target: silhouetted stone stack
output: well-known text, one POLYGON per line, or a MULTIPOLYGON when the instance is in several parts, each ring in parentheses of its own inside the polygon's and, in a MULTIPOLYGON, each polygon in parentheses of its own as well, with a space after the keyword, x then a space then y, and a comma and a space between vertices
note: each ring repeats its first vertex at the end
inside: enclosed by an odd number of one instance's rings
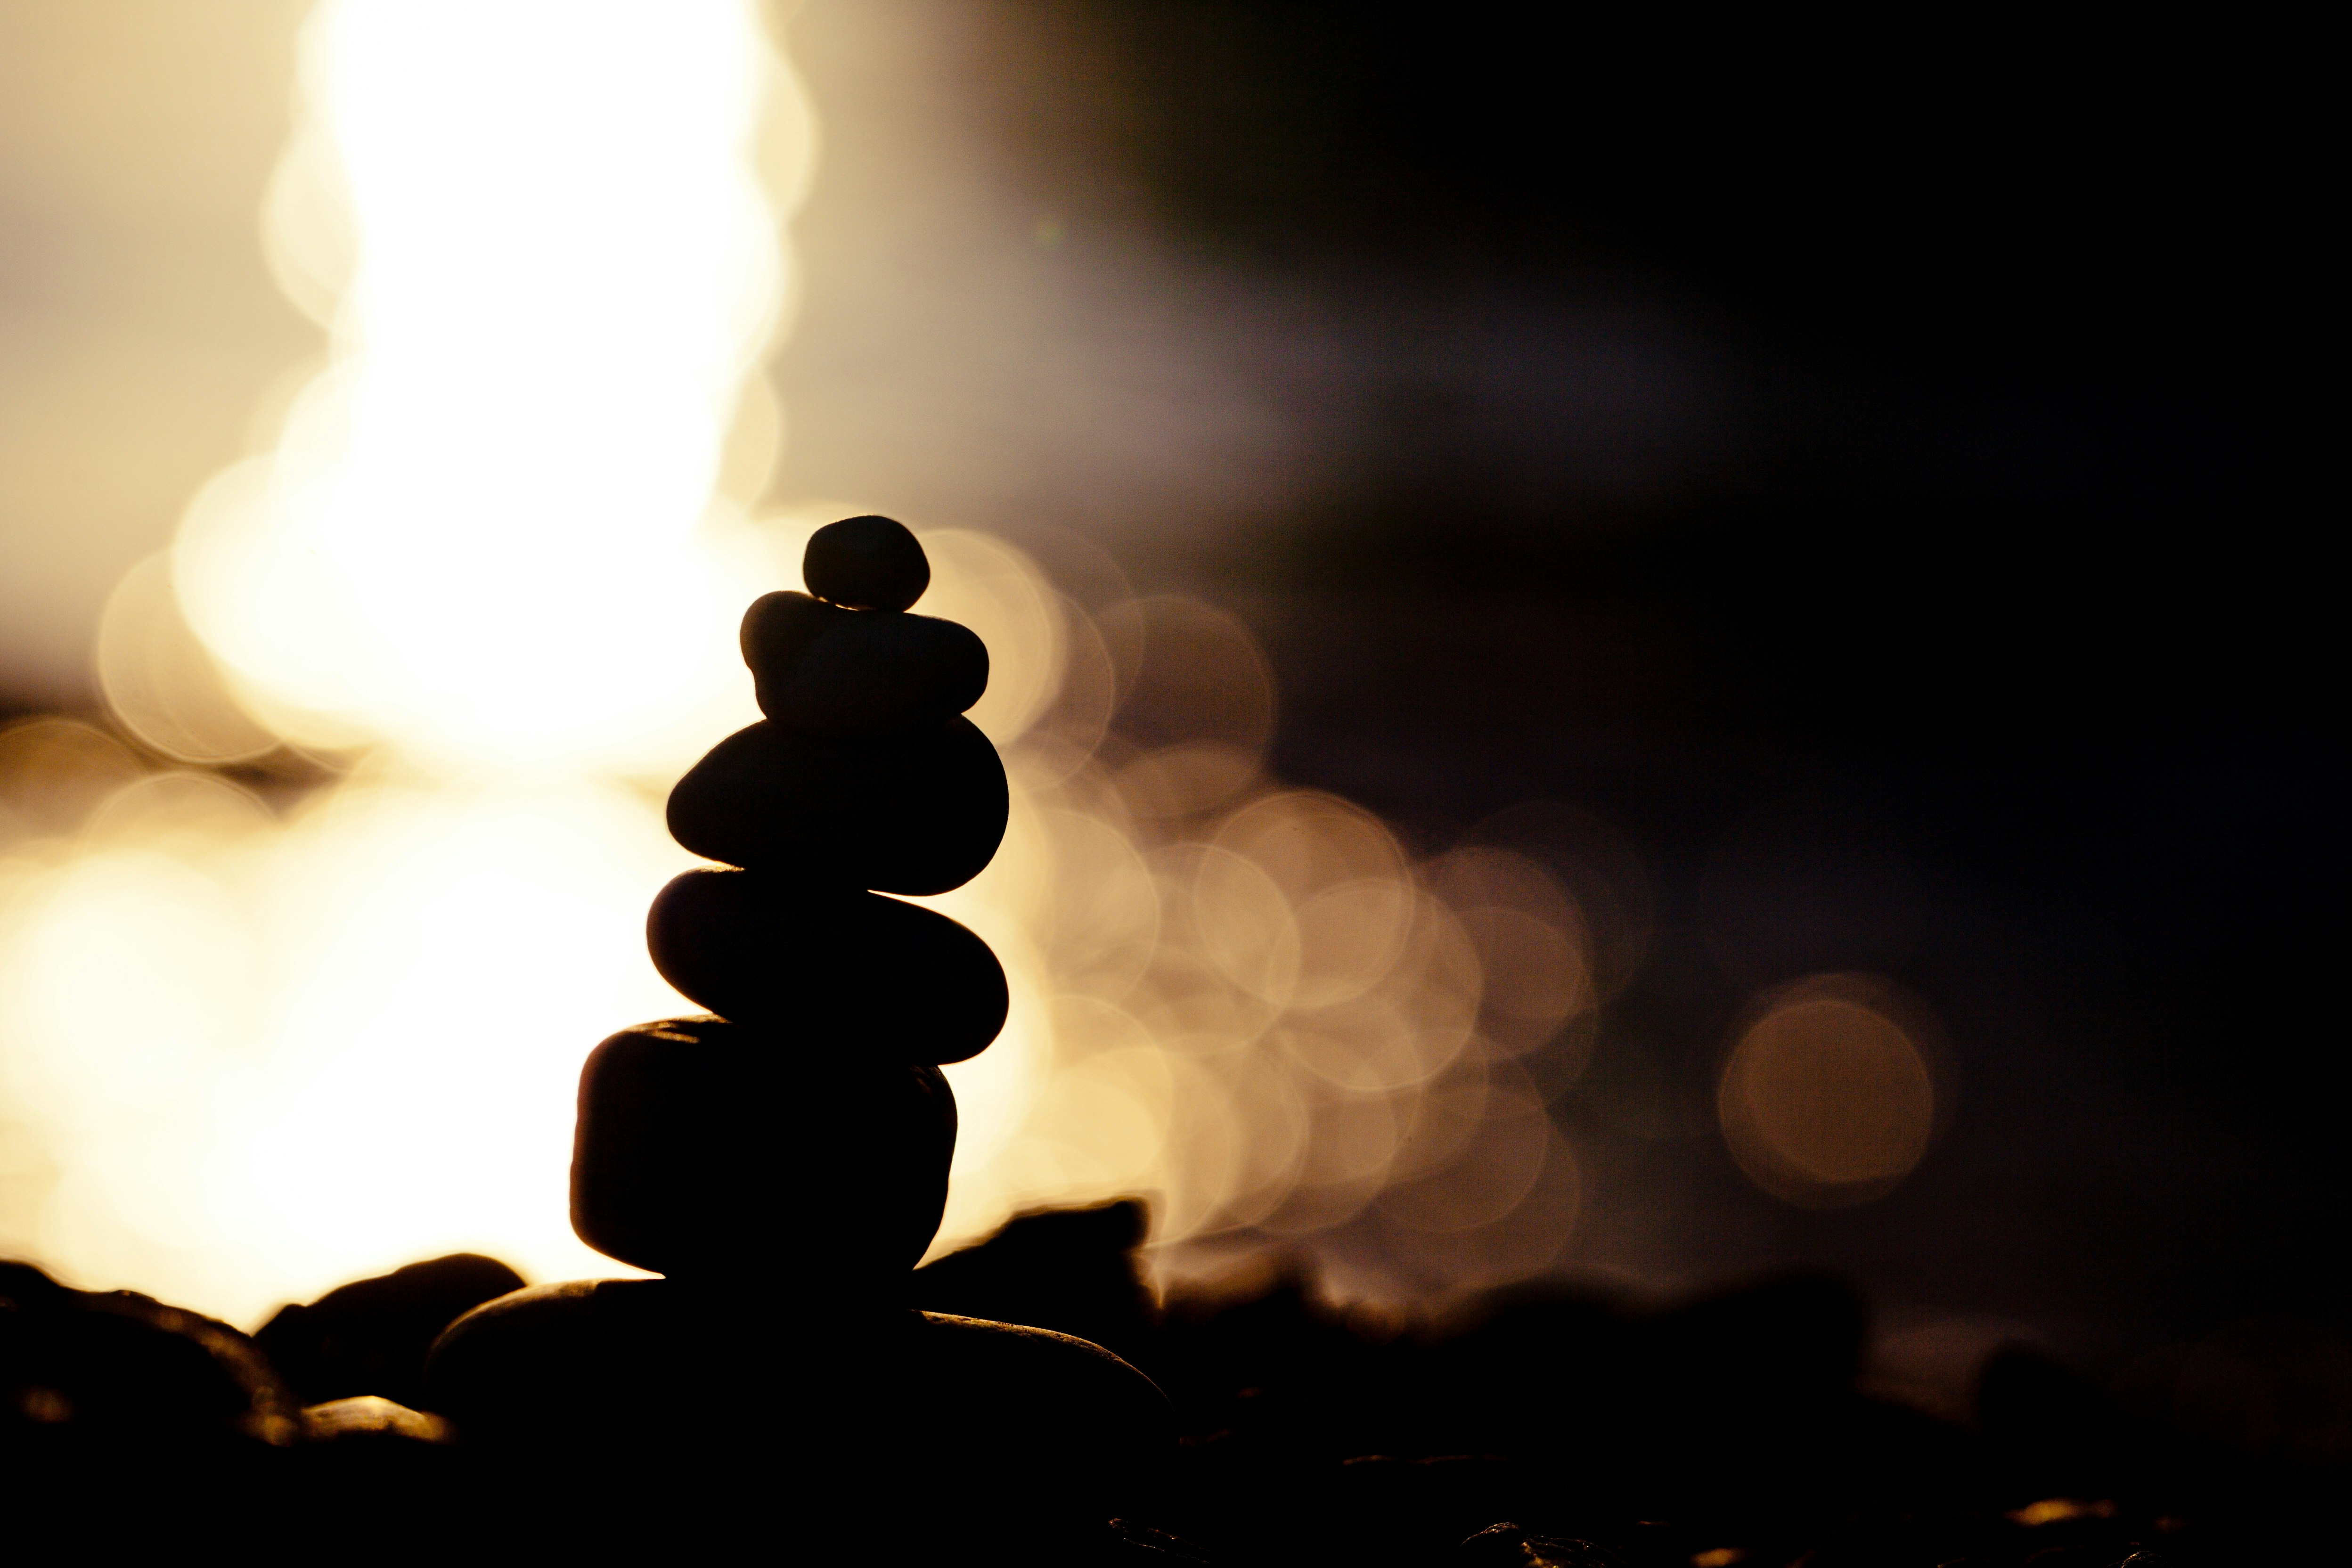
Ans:
POLYGON ((746 613, 741 643, 765 719, 720 742, 672 791, 667 820, 681 845, 735 868, 688 871, 662 890, 648 917, 648 946, 664 977, 716 1015, 636 1026, 598 1046, 582 1074, 572 1177, 573 1227, 593 1247, 665 1279, 572 1282, 514 1293, 467 1314, 441 1336, 428 1369, 429 1399, 467 1438, 600 1515, 667 1531, 698 1508, 735 1514, 797 1484, 803 1506, 854 1510, 887 1491, 891 1511, 1035 1525, 1107 1519, 1169 1432, 1165 1403, 1148 1380, 1100 1348, 1062 1334, 910 1310, 908 1281, 942 1215, 956 1127, 954 1101, 939 1065, 972 1058, 995 1037, 1007 1014, 1006 978, 985 942, 952 919, 885 895, 940 893, 970 880, 993 856, 1008 819, 1006 775, 990 741, 962 715, 985 689, 987 650, 966 627, 906 612, 929 584, 929 563, 911 532, 872 516, 819 530, 803 560, 807 593, 771 593, 746 613))

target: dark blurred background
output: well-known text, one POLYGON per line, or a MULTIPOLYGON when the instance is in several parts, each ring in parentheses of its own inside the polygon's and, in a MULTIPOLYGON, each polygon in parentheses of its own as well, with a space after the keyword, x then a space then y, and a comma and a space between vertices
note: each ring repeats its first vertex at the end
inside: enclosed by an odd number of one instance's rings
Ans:
POLYGON ((1140 585, 1190 588, 1241 612, 1268 647, 1281 689, 1280 771, 1372 805, 1431 851, 1526 799, 1568 800, 1612 824, 1649 869, 1658 913, 1648 961, 1603 1016, 1594 1064, 1556 1108, 1589 1160, 1579 1263, 1656 1282, 1816 1262, 1851 1272, 1890 1314, 1954 1315, 1987 1336, 2034 1332, 2111 1372, 2263 1313, 2346 1328, 2341 1110, 2324 1076, 2341 1034, 2335 890, 2342 850, 2311 450, 2332 411, 2309 166, 2316 109, 2291 40, 2239 30, 1960 20, 1887 27, 1648 12, 1639 21, 1474 7, 1059 4, 908 18, 923 85, 883 68, 875 28, 812 8, 790 34, 828 126, 825 170, 800 228, 810 268, 804 317, 777 371, 794 424, 788 488, 878 488, 860 444, 887 441, 900 467, 880 488, 1006 529, 1073 528, 1107 544, 1140 585), (1711 1084, 1727 1026, 1754 988, 1819 970, 1892 975, 1928 1000, 1949 1028, 1958 1087, 1949 1131, 1900 1191, 1858 1209, 1803 1213, 1748 1187, 1715 1134, 1711 1084), (892 133, 865 100, 950 102, 960 146, 924 187, 988 217, 871 225, 857 243, 835 218, 892 133), (996 390, 985 416, 864 392, 858 371, 930 360, 996 390), (933 268, 936 315, 893 327, 843 306, 853 272, 933 268), (983 485, 938 461, 971 447, 998 455, 983 485))
MULTIPOLYGON (((1662 1289, 1809 1264, 1853 1277, 1891 1327, 1943 1325, 1962 1357, 2023 1335, 2135 1388, 2258 1320, 2340 1362, 2352 1318, 2339 1217, 2347 1145, 2324 1064, 2338 1051, 2338 763, 2323 676, 2320 434, 2332 424, 2333 299, 2321 291, 2314 49, 2249 24, 1924 19, 1904 26, 1645 12, 1638 21, 1473 7, 814 2, 779 21, 824 127, 817 184, 793 230, 805 268, 796 321, 771 366, 791 440, 771 493, 994 529, 1063 561, 1072 535, 1102 547, 1138 589, 1192 592, 1235 611, 1264 641, 1280 687, 1279 772, 1370 805, 1430 853, 1530 799, 1580 807, 1643 867, 1655 917, 1646 959, 1602 1015, 1592 1064, 1555 1105, 1587 1165, 1574 1269, 1662 1289), (1949 1128, 1910 1180, 1872 1205, 1804 1212, 1750 1187, 1715 1131, 1712 1079, 1732 1019, 1759 987, 1843 968, 1892 976, 1941 1016, 1956 1075, 1949 1128)), ((80 180, 30 108, 8 130, 5 528, 80 540, 79 576, 11 584, 6 689, 16 710, 89 704, 77 670, 107 584, 167 532, 202 476, 236 456, 244 410, 316 337, 270 296, 251 216, 281 136, 294 5, 203 43, 111 24, 16 51, 17 73, 91 110, 82 142, 171 149, 142 181, 80 180), (131 346, 108 375, 87 346, 108 331, 131 346), (173 257, 115 289, 109 258, 173 257), (62 453, 43 420, 113 440, 62 453)))

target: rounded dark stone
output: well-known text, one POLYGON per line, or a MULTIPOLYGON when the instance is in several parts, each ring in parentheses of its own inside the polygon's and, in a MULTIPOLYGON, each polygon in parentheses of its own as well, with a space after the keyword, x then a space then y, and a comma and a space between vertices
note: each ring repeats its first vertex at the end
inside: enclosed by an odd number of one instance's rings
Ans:
POLYGON ((0 1260, 0 1495, 12 1500, 2 1541, 17 1549, 11 1561, 158 1561, 252 1551, 258 1519, 274 1531, 300 1427, 299 1404, 247 1338, 226 1324, 131 1291, 79 1291, 59 1284, 28 1264, 0 1260))
POLYGON ((870 892, 814 887, 762 871, 689 871, 672 880, 656 898, 648 915, 648 945, 656 969, 678 990, 709 1010, 740 1024, 789 1031, 813 1047, 800 1056, 835 1058, 853 1052, 873 1060, 940 1064, 964 1060, 986 1047, 1003 1026, 1009 1000, 1003 971, 983 940, 959 923, 930 910, 870 892))
POLYGON ((220 1457, 230 1447, 289 1446, 299 1435, 299 1403, 250 1339, 227 1324, 130 1290, 83 1291, 60 1284, 29 1263, 0 1259, 0 1422, 23 1421, 37 1437, 90 1454, 120 1446, 177 1452, 191 1464, 220 1457))
POLYGON ((725 1500, 746 1477, 793 1486, 845 1529, 863 1509, 880 1507, 898 1524, 952 1524, 957 1539, 1008 1523, 1092 1522, 1131 1512, 1174 1447, 1169 1405, 1151 1381, 1098 1346, 1048 1331, 911 1311, 831 1310, 822 1299, 775 1289, 699 1289, 674 1280, 605 1281, 546 1286, 501 1299, 459 1320, 436 1345, 426 1371, 430 1398, 488 1460, 546 1477, 622 1519, 634 1508, 684 1521, 692 1506, 725 1500))
POLYGON ((804 733, 851 736, 893 735, 924 729, 969 710, 985 691, 990 666, 986 647, 976 635, 958 623, 920 616, 843 610, 798 593, 774 593, 761 597, 746 611, 740 637, 762 713, 781 725, 804 733))
POLYGON ((734 1279, 775 1268, 774 1238, 788 1215, 789 1267, 838 1291, 872 1288, 904 1301, 910 1271, 935 1236, 944 1206, 957 1122, 952 1092, 936 1068, 782 1048, 785 1041, 718 1018, 700 1016, 641 1025, 612 1036, 592 1053, 582 1073, 572 1175, 572 1222, 583 1240, 611 1258, 657 1272, 734 1279))
POLYGON ((670 1280, 579 1280, 535 1287, 484 1305, 454 1322, 434 1344, 425 1370, 427 1406, 455 1422, 466 1446, 519 1501, 545 1488, 566 1492, 616 1522, 635 1522, 678 1481, 709 1471, 738 1437, 729 1416, 752 1414, 780 1352, 791 1342, 759 1290, 741 1292, 738 1309, 687 1310, 698 1298, 689 1288, 670 1280))
POLYGON ((879 740, 803 735, 764 721, 741 730, 713 749, 673 789, 667 806, 669 829, 678 843, 698 855, 747 868, 788 870, 805 879, 903 894, 936 894, 960 886, 980 871, 994 854, 1006 826, 1009 799, 1003 767, 987 736, 959 717, 913 735, 879 740))
POLYGON ((477 1254, 457 1254, 405 1266, 389 1274, 344 1284, 310 1303, 283 1307, 254 1335, 257 1345, 305 1404, 314 1405, 372 1394, 413 1407, 421 1397, 425 1353, 439 1332, 464 1311, 525 1285, 522 1278, 504 1263, 477 1254))
POLYGON ((1167 1398, 1151 1380, 1108 1350, 1081 1339, 1044 1329, 928 1312, 905 1324, 892 1343, 902 1415, 869 1439, 909 1492, 920 1490, 941 1517, 986 1521, 1104 1519, 1134 1513, 1174 1451, 1174 1422, 1167 1398))
POLYGON ((784 680, 808 647, 827 628, 854 614, 800 592, 778 591, 761 595, 747 608, 739 629, 739 646, 747 667, 764 679, 784 680))
POLYGON ((803 581, 810 593, 835 605, 860 609, 902 612, 914 604, 928 587, 931 571, 919 540, 905 526, 887 517, 869 515, 838 521, 816 531, 806 546, 803 565, 803 581))

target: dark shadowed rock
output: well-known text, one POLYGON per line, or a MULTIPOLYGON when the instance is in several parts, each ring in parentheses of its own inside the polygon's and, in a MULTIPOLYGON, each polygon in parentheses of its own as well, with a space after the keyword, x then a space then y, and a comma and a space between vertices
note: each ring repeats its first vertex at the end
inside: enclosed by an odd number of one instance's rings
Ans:
POLYGON ((761 710, 773 721, 802 732, 835 735, 884 735, 923 728, 969 710, 986 689, 989 669, 987 648, 971 629, 946 620, 904 614, 843 610, 803 595, 774 592, 754 602, 744 617, 740 639, 761 710))
POLYGON ((943 1209, 957 1121, 952 1095, 937 1068, 851 1056, 836 1061, 822 1047, 803 1048, 719 1018, 687 1018, 639 1026, 611 1037, 592 1054, 582 1074, 572 1179, 572 1224, 583 1240, 612 1258, 658 1272, 732 1278, 773 1268, 778 1236, 788 1237, 790 1266, 846 1298, 905 1300, 907 1274, 933 1238, 943 1209))
POLYGON ((805 1058, 854 1052, 870 1060, 946 1063, 966 1059, 987 1047, 1003 1026, 1009 1000, 1003 972, 984 941, 936 911, 869 892, 813 889, 767 874, 749 871, 691 871, 673 879, 656 899, 648 917, 648 945, 656 968, 679 991, 726 1019, 789 1033, 805 1058))
POLYGON ((454 1322, 435 1343, 425 1370, 428 1406, 457 1422, 469 1443, 493 1450, 520 1445, 561 1452, 611 1445, 622 1453, 674 1439, 661 1429, 690 1425, 728 1382, 751 1373, 763 1326, 757 1310, 699 1314, 703 1329, 720 1331, 721 1339, 680 1333, 683 1287, 659 1280, 578 1280, 530 1288, 481 1306, 454 1322), (664 1410, 683 1420, 656 1420, 664 1410))
POLYGON ((1107 1350, 1077 1338, 1040 1329, 924 1312, 898 1341, 896 1381, 906 1415, 880 1442, 908 1489, 934 1487, 951 1509, 975 1513, 1065 1515, 1098 1521, 1134 1510, 1173 1451, 1174 1428, 1167 1399, 1150 1380, 1107 1350))
POLYGON ((283 1307, 255 1334, 256 1342, 303 1401, 314 1405, 362 1395, 377 1395, 403 1405, 416 1405, 422 1398, 422 1372, 425 1352, 444 1328, 479 1303, 524 1287, 525 1280, 508 1265, 477 1254, 457 1254, 405 1266, 390 1273, 340 1286, 311 1303, 283 1307))
POLYGON ((1073 1562, 1107 1565, 1133 1564, 1135 1568, 1177 1568, 1182 1564, 1196 1564, 1210 1568, 1225 1560, 1207 1547, 1141 1521, 1112 1518, 1102 1533, 1106 1537, 1093 1553, 1085 1552, 1086 1542, 1079 1543, 1080 1551, 1070 1553, 1073 1562))
POLYGON ((1085 1207, 1047 1209, 1017 1215, 987 1238, 926 1265, 915 1271, 913 1303, 923 1310, 981 1319, 1030 1324, 1076 1335, 1133 1359, 1152 1330, 1156 1311, 1135 1253, 1147 1234, 1149 1215, 1140 1200, 1124 1199, 1085 1207))
POLYGON ((268 1517, 289 1478, 289 1460, 300 1431, 298 1405, 248 1339, 226 1324, 130 1291, 84 1292, 59 1286, 30 1265, 0 1262, 0 1494, 7 1502, 5 1540, 26 1562, 142 1560, 156 1547, 176 1555, 248 1550, 257 1517, 268 1517))
POLYGON ((79 1291, 58 1284, 29 1263, 0 1261, 0 1426, 17 1436, 75 1444, 180 1445, 192 1457, 215 1445, 249 1442, 282 1447, 299 1434, 298 1404, 249 1338, 228 1325, 132 1291, 79 1291))
POLYGON ((1514 1523, 1503 1522, 1483 1529, 1461 1542, 1450 1560, 1460 1568, 1625 1568, 1622 1559, 1595 1543, 1580 1539, 1534 1534, 1514 1523))
POLYGON ((697 1289, 674 1280, 606 1281, 546 1286, 491 1302, 450 1327, 428 1361, 428 1394, 520 1494, 558 1489, 584 1499, 606 1521, 691 1522, 714 1500, 740 1510, 745 1496, 779 1496, 798 1529, 871 1530, 877 1510, 893 1532, 950 1526, 958 1541, 1020 1534, 1008 1524, 1091 1525, 1130 1512, 1173 1443, 1166 1402, 1150 1381, 1100 1347, 1043 1331, 906 1311, 829 1312, 821 1289, 697 1289))
POLYGON ((771 678, 782 684, 808 648, 826 628, 845 620, 853 613, 796 591, 776 591, 760 596, 748 606, 739 626, 739 647, 746 665, 757 678, 771 678))
POLYGON ((301 1411, 302 1442, 292 1454, 289 1525, 324 1538, 361 1538, 379 1559, 469 1560, 461 1542, 479 1543, 485 1522, 497 1532, 509 1522, 489 1500, 473 1494, 473 1470, 450 1423, 440 1416, 375 1396, 358 1396, 313 1405, 301 1411))
POLYGON ((832 738, 797 733, 767 721, 750 726, 719 743, 677 783, 668 798, 667 819, 674 838, 698 855, 743 868, 788 871, 801 879, 904 894, 936 894, 961 885, 984 868, 1002 840, 1008 815, 1008 788, 1002 763, 984 733, 958 717, 914 735, 877 739, 832 738))
POLYGON ((804 550, 803 579, 809 592, 834 604, 857 609, 902 612, 917 601, 929 585, 931 572, 920 543, 907 527, 887 517, 866 515, 842 520, 815 531, 804 550))

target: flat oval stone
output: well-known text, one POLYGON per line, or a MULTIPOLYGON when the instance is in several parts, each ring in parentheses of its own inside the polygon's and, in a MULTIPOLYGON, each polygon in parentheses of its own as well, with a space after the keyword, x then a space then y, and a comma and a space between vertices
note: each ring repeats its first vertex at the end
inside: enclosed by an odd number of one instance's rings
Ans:
POLYGON ((791 1266, 845 1295, 906 1298, 913 1268, 938 1232, 957 1126, 953 1096, 938 1068, 785 1048, 791 1042, 712 1016, 644 1024, 612 1036, 591 1054, 581 1076, 572 1177, 572 1223, 583 1240, 611 1258, 663 1274, 734 1279, 772 1268, 777 1226, 790 1215, 791 1266))
POLYGON ((811 593, 835 605, 860 609, 903 612, 917 601, 929 585, 931 572, 920 543, 905 526, 887 517, 866 515, 839 521, 815 531, 805 548, 803 565, 803 583, 811 593))
POLYGON ((871 1059, 940 1064, 961 1061, 984 1049, 1003 1026, 1009 1000, 1004 973, 987 944, 967 928, 932 910, 870 892, 814 887, 767 872, 697 870, 674 879, 656 899, 648 916, 648 944, 656 967, 677 990, 724 1018, 824 1043, 824 1054, 860 1053, 871 1059))
POLYGON ((514 1293, 461 1318, 435 1346, 426 1369, 431 1408, 451 1417, 505 1498, 551 1504, 550 1522, 588 1515, 601 1542, 644 1529, 657 1546, 714 1517, 777 1528, 777 1490, 794 1500, 790 1537, 815 1562, 900 1562, 904 1544, 936 1531, 954 1561, 1062 1562, 1065 1555, 1035 1544, 1145 1507, 1174 1447, 1168 1403, 1148 1378, 1100 1348, 1062 1334, 975 1320, 835 1306, 817 1282, 703 1288, 665 1279, 575 1281, 514 1293), (1010 1542, 1007 1552, 967 1552, 983 1540, 1010 1542))
POLYGON ((761 596, 746 613, 740 638, 760 706, 769 719, 800 732, 849 736, 886 735, 919 730, 969 710, 986 689, 990 664, 985 645, 970 629, 951 621, 905 614, 843 610, 800 594, 780 593, 761 596))
POLYGON ((747 868, 788 870, 805 879, 902 894, 932 895, 961 885, 986 866, 1002 840, 1010 807, 1005 773, 992 744, 971 721, 959 717, 911 736, 859 739, 808 735, 761 721, 722 741, 675 785, 667 805, 669 829, 679 844, 698 855, 747 868))

